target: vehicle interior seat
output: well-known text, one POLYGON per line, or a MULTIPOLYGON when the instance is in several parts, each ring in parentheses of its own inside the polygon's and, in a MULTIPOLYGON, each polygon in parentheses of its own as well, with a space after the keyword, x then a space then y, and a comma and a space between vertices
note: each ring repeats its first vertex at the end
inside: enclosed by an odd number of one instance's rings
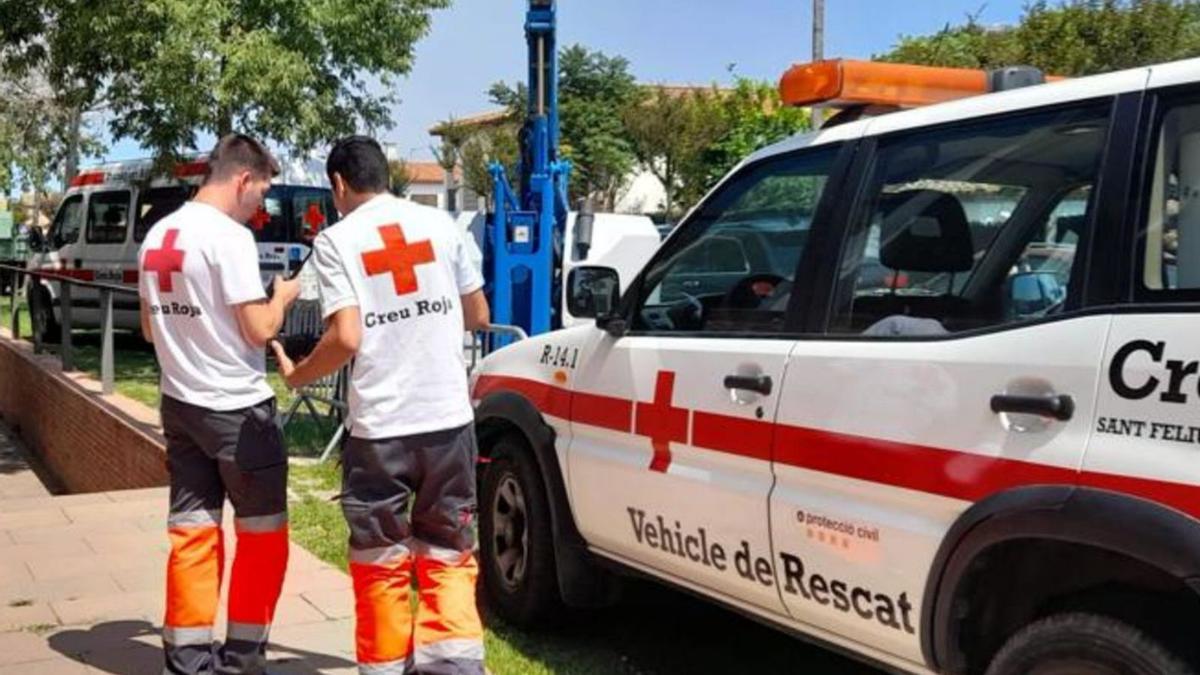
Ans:
MULTIPOLYGON (((862 331, 891 316, 917 317, 938 320, 944 325, 966 317, 970 307, 970 301, 952 294, 952 275, 970 272, 974 264, 974 248, 969 222, 961 202, 953 194, 927 189, 916 189, 886 195, 880 200, 879 210, 882 214, 879 258, 882 265, 897 274, 903 272, 948 276, 939 294, 915 294, 909 289, 895 289, 882 294, 855 297, 852 302, 852 330, 862 331)), ((928 334, 930 327, 922 322, 891 322, 896 326, 922 326, 920 334, 928 334)))

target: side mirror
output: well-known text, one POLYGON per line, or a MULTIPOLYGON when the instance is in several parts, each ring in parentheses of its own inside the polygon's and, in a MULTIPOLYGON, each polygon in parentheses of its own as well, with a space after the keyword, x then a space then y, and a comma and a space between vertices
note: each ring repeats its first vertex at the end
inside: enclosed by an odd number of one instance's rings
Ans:
POLYGON ((619 275, 615 269, 597 266, 581 266, 571 270, 568 278, 567 311, 573 316, 580 318, 596 318, 598 322, 610 318, 617 306, 620 292, 619 275))
POLYGON ((1015 317, 1038 316, 1064 300, 1067 292, 1052 272, 1023 272, 1014 275, 1009 279, 1008 294, 1008 303, 1011 315, 1015 317))
POLYGON ((30 251, 40 253, 45 251, 46 247, 46 241, 42 231, 35 227, 28 230, 27 239, 28 247, 30 251))

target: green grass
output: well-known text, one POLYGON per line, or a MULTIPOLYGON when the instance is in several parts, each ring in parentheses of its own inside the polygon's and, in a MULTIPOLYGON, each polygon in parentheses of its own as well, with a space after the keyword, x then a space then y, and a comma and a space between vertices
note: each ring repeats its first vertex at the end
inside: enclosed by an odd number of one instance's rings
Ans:
MULTIPOLYGON (((573 612, 548 626, 535 630, 521 630, 485 613, 487 666, 494 675, 664 675, 702 673, 768 673, 801 672, 826 674, 871 673, 877 672, 718 608, 709 603, 646 582, 630 581, 618 606, 602 610, 573 612)), ((303 409, 284 430, 290 454, 294 457, 289 476, 289 519, 292 539, 324 561, 346 571, 348 531, 337 502, 331 498, 339 492, 341 477, 336 461, 316 465, 311 459, 320 453, 333 430, 324 419, 311 419, 303 409)), ((132 334, 118 334, 115 341, 116 391, 156 408, 159 402, 158 376, 153 349, 132 334)), ((99 338, 95 330, 74 333, 77 367, 99 378, 99 338)), ((273 372, 268 379, 278 396, 280 411, 285 411, 293 396, 273 372)), ((0 300, 0 323, 8 325, 7 297, 0 300)))
MULTIPOLYGON (((6 294, 0 297, 0 325, 11 330, 11 315, 10 311, 11 303, 11 297, 6 294)), ((21 314, 20 320, 21 335, 27 338, 31 335, 31 330, 28 311, 23 302, 19 302, 21 314)))

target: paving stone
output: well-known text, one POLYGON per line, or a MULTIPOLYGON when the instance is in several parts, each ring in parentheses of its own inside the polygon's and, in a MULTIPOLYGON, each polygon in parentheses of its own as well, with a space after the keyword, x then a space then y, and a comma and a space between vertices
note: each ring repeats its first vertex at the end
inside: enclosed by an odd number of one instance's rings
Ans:
POLYGON ((33 578, 27 566, 24 562, 5 559, 0 562, 0 585, 14 584, 19 583, 32 582, 33 578))
POLYGON ((49 645, 45 635, 27 631, 0 632, 0 666, 9 666, 37 661, 44 661, 58 658, 60 654, 49 645))
POLYGON ((92 555, 93 551, 83 539, 64 538, 36 543, 18 544, 4 548, 5 560, 21 562, 43 560, 55 562, 62 559, 92 555))
POLYGON ((123 592, 121 587, 111 578, 103 575, 92 575, 88 576, 40 582, 36 581, 18 582, 0 585, 0 606, 22 600, 30 600, 46 602, 119 594, 123 592))
POLYGON ((56 626, 60 623, 58 619, 48 603, 32 601, 28 604, 22 604, 6 603, 0 606, 0 631, 24 630, 56 626))
POLYGON ((163 616, 162 595, 147 591, 142 591, 73 600, 56 601, 51 603, 52 608, 64 625, 81 625, 117 621, 140 620, 153 621, 163 616))
POLYGON ((277 607, 274 626, 282 626, 320 622, 330 618, 303 597, 298 595, 285 595, 280 598, 277 607))
POLYGON ((292 662, 299 659, 315 670, 294 672, 325 672, 337 669, 354 667, 354 626, 352 620, 339 620, 279 627, 273 628, 268 655, 272 660, 292 662))
POLYGON ((354 617, 355 600, 351 589, 341 589, 315 590, 302 592, 301 596, 321 612, 327 619, 345 619, 354 617))
POLYGON ((0 675, 28 675, 32 673, 39 675, 76 675, 95 672, 90 670, 86 664, 66 657, 59 657, 50 660, 31 662, 6 666, 0 665, 0 675))
POLYGON ((156 487, 154 488, 147 488, 113 491, 103 493, 108 499, 115 502, 148 501, 158 502, 166 504, 169 497, 169 488, 156 487))
POLYGON ((60 525, 67 525, 71 522, 61 508, 52 508, 12 513, 5 511, 0 511, 0 529, 18 531, 33 528, 53 527, 60 525))

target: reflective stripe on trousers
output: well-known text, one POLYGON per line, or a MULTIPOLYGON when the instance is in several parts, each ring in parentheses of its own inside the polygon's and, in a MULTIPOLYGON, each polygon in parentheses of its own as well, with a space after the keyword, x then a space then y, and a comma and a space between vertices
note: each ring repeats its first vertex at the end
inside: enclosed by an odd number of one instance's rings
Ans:
POLYGON ((476 604, 475 592, 478 573, 478 567, 474 552, 440 548, 421 542, 415 545, 418 595, 418 606, 415 624, 413 662, 418 672, 482 673, 483 647, 483 628, 476 604))
MULTIPOLYGON (((224 561, 224 547, 219 511, 198 510, 170 514, 168 521, 171 547, 167 571, 167 599, 163 633, 168 672, 190 673, 208 671, 212 666, 213 627, 218 609, 224 561)), ((230 583, 229 618, 226 643, 221 656, 224 672, 259 672, 273 614, 280 594, 288 557, 288 531, 286 514, 280 514, 235 520, 238 536, 230 583)))
POLYGON ((404 544, 378 548, 350 550, 350 569, 354 588, 356 612, 356 653, 361 673, 404 673, 404 666, 411 654, 413 626, 409 610, 412 579, 412 557, 404 544))

